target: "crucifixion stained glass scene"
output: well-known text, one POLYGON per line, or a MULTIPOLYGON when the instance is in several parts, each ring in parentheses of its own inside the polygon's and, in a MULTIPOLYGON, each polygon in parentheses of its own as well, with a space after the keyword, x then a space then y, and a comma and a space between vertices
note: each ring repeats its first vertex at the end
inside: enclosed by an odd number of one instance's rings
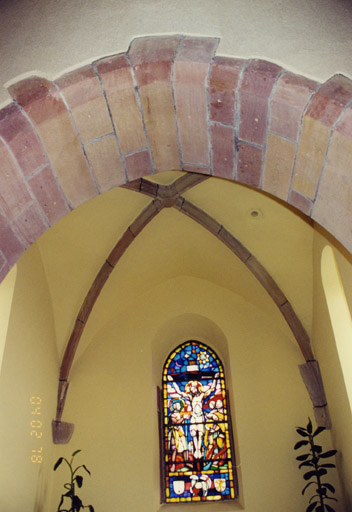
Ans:
POLYGON ((228 403, 223 366, 215 353, 208 346, 196 341, 188 341, 175 349, 167 359, 163 372, 163 446, 164 492, 163 501, 174 502, 214 501, 233 499, 237 497, 237 488, 228 403))

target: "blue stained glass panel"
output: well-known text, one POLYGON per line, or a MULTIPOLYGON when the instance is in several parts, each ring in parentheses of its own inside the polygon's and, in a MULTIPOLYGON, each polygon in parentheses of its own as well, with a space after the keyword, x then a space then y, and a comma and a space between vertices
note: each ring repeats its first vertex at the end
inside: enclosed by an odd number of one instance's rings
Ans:
POLYGON ((232 440, 223 366, 220 360, 213 350, 198 341, 191 340, 177 347, 167 359, 163 373, 163 429, 165 502, 203 501, 219 501, 237 498, 237 488, 232 440))

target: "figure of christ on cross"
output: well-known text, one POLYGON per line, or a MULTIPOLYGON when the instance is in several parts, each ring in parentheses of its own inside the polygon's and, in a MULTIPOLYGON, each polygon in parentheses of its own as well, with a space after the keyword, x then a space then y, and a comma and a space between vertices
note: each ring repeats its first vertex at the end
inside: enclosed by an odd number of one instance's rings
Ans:
POLYGON ((216 387, 216 381, 219 376, 219 372, 214 376, 214 380, 208 389, 204 390, 202 384, 197 381, 191 381, 186 384, 185 391, 181 391, 177 383, 173 380, 172 376, 168 375, 168 380, 173 383, 174 388, 177 394, 181 396, 191 403, 192 409, 190 423, 190 433, 192 437, 194 450, 194 459, 198 460, 202 459, 202 443, 204 435, 204 417, 203 408, 204 400, 214 392, 216 387))

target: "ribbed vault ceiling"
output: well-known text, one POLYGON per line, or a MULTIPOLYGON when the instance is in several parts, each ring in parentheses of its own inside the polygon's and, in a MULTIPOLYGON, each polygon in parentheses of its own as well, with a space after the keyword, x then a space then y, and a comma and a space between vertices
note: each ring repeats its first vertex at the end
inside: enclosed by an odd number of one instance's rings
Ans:
MULTIPOLYGON (((231 291, 267 314, 272 315, 276 308, 266 291, 238 258, 215 237, 201 226, 174 208, 165 208, 144 229, 133 242, 114 269, 95 306, 83 334, 78 353, 82 353, 97 334, 116 314, 130 307, 136 297, 170 279, 180 276, 195 277, 206 280, 231 291)), ((217 220, 255 256, 271 275, 289 300, 306 330, 310 333, 312 308, 312 250, 313 230, 308 222, 266 195, 225 180, 210 178, 186 191, 183 196, 217 220)), ((45 234, 38 242, 52 300, 59 355, 61 359, 79 310, 91 284, 111 250, 127 228, 151 200, 148 196, 119 187, 79 207, 45 234)), ((150 180, 168 186, 183 174, 175 171, 152 176, 150 180)), ((285 323, 278 313, 278 322, 285 323)))

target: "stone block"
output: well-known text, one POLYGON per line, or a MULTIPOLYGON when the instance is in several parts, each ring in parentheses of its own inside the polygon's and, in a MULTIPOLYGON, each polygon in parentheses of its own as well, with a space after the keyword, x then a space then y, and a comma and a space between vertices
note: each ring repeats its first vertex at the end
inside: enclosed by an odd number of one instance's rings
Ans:
POLYGON ((28 245, 28 246, 35 242, 48 228, 48 224, 47 219, 45 219, 41 210, 37 204, 34 201, 28 205, 25 210, 24 210, 14 219, 13 224, 22 237, 28 245))
MULTIPOLYGON (((131 44, 128 53, 132 65, 136 72, 139 74, 138 79, 141 85, 153 82, 154 78, 152 74, 147 71, 150 70, 149 65, 155 63, 172 63, 179 45, 182 37, 178 35, 173 36, 169 36, 143 37, 134 39, 131 44), (141 69, 145 65, 145 70, 141 69)), ((166 73, 165 78, 169 78, 169 66, 163 64, 160 69, 165 69, 166 73)))
POLYGON ((91 66, 87 66, 65 75, 56 81, 72 113, 79 133, 83 143, 84 143, 112 132, 113 128, 106 102, 100 82, 94 70, 91 66))
POLYGON ((316 191, 323 165, 329 139, 331 128, 317 120, 309 116, 305 116, 298 150, 292 185, 295 190, 312 200, 315 199, 316 191))
POLYGON ((96 195, 97 191, 84 156, 81 145, 69 114, 59 93, 52 83, 42 78, 34 77, 16 83, 8 89, 10 93, 26 111, 34 124, 46 151, 50 156, 50 161, 62 188, 71 206, 75 207, 96 195))
POLYGON ((179 61, 189 62, 210 63, 214 56, 216 50, 219 44, 220 39, 216 38, 195 37, 191 37, 185 36, 181 41, 178 50, 176 59, 179 61))
POLYGON ((350 107, 344 112, 343 116, 338 123, 335 128, 335 132, 339 133, 350 139, 352 142, 352 107, 350 107))
POLYGON ((1 250, 6 259, 10 266, 14 265, 28 246, 28 244, 24 244, 24 240, 21 240, 1 210, 0 212, 0 230, 1 250))
POLYGON ((309 337, 305 329, 296 314, 290 302, 286 301, 280 308, 280 310, 291 330, 300 348, 303 355, 307 361, 313 360, 314 356, 312 350, 309 337))
POLYGON ((234 175, 234 160, 235 138, 234 128, 229 126, 225 126, 217 124, 212 124, 211 127, 212 160, 213 175, 225 178, 233 179, 234 175))
POLYGON ((180 168, 180 163, 175 111, 172 92, 171 79, 171 74, 174 57, 180 40, 179 36, 172 37, 158 37, 142 38, 134 40, 129 51, 129 55, 133 68, 138 86, 145 123, 156 172, 180 168))
POLYGON ((268 293, 279 307, 287 301, 285 296, 274 280, 264 267, 260 263, 252 254, 246 262, 246 265, 263 286, 268 293))
POLYGON ((335 75, 322 85, 314 96, 307 110, 306 115, 316 120, 329 127, 333 126, 346 106, 352 99, 352 81, 343 75, 335 75))
POLYGON ((208 175, 210 174, 210 170, 209 167, 203 167, 195 165, 188 164, 184 164, 183 169, 183 170, 191 172, 203 174, 208 175))
POLYGON ((107 261, 113 268, 116 265, 121 257, 133 241, 135 237, 132 232, 131 232, 128 228, 113 249, 109 255, 107 259, 107 261))
POLYGON ((241 183, 258 188, 260 188, 262 168, 263 150, 259 148, 248 144, 242 143, 238 143, 237 156, 237 180, 241 183))
POLYGON ((159 213, 159 209, 160 201, 156 199, 149 203, 129 227, 129 229, 134 237, 136 237, 153 218, 159 213))
POLYGON ((352 100, 352 81, 341 75, 335 75, 320 87, 318 91, 311 100, 304 119, 294 176, 293 187, 302 194, 313 200, 315 197, 320 177, 325 164, 325 157, 329 141, 330 134, 335 124, 339 119, 348 103, 352 100))
POLYGON ((16 105, 12 104, 0 110, 0 135, 8 145, 22 170, 24 175, 28 176, 48 162, 42 147, 34 130, 27 118, 16 105))
POLYGON ((233 126, 235 125, 235 113, 236 91, 239 77, 245 61, 240 59, 235 59, 223 57, 216 57, 211 65, 209 83, 210 120, 233 126))
POLYGON ((152 172, 152 167, 149 152, 146 150, 140 152, 129 155, 125 158, 128 177, 128 180, 131 181, 141 177, 150 175, 152 172))
POLYGON ((208 106, 207 91, 207 80, 210 64, 218 43, 218 39, 194 38, 186 38, 181 41, 174 63, 174 93, 182 157, 183 163, 209 166, 208 106))
POLYGON ((210 64, 193 62, 180 62, 176 61, 175 66, 174 85, 176 110, 181 149, 181 153, 183 162, 188 164, 209 166, 209 149, 208 126, 206 79, 210 64))
POLYGON ((6 216, 11 220, 15 218, 32 202, 32 198, 26 182, 15 160, 4 143, 0 139, 0 207, 6 216))
MULTIPOLYGON (((351 138, 342 133, 338 130, 335 130, 330 143, 327 159, 324 171, 322 175, 312 214, 312 218, 333 234, 350 252, 352 252, 351 231, 352 205, 352 175, 351 171, 352 153, 352 149, 351 138)), ((348 113, 348 118, 352 114, 348 113)))
POLYGON ((95 63, 103 84, 115 127, 122 153, 127 154, 146 147, 147 143, 143 123, 142 115, 138 105, 133 79, 132 72, 126 56, 121 54, 105 58, 95 63))
POLYGON ((303 116, 304 110, 311 96, 318 86, 318 83, 299 75, 288 72, 282 75, 279 79, 275 88, 270 104, 270 117, 269 130, 281 136, 297 141, 303 116))
POLYGON ((180 211, 193 219, 203 226, 209 231, 215 235, 218 235, 222 227, 221 224, 203 210, 185 199, 182 204, 180 211))
POLYGON ((289 194, 288 200, 289 204, 290 204, 298 209, 303 213, 308 216, 312 215, 311 214, 313 204, 311 200, 303 196, 295 190, 291 190, 289 194))
POLYGON ((241 261, 246 262, 251 255, 251 254, 246 247, 242 245, 243 244, 222 226, 221 229, 217 235, 217 236, 236 256, 240 258, 241 261))
POLYGON ((263 182, 263 190, 264 190, 281 199, 287 200, 291 179, 294 164, 294 160, 296 148, 295 144, 287 140, 270 133, 268 134, 263 182))
POLYGON ((263 146, 265 142, 267 125, 268 111, 268 102, 274 85, 282 69, 282 68, 270 62, 259 60, 252 60, 244 70, 243 77, 239 89, 239 126, 238 137, 242 140, 254 143, 263 146))
POLYGON ((36 198, 39 204, 45 213, 50 225, 54 224, 70 211, 69 207, 49 165, 47 165, 29 179, 28 183, 36 198))
POLYGON ((111 135, 86 145, 85 150, 98 186, 101 192, 105 192, 115 187, 122 185, 126 180, 125 172, 124 169, 117 145, 115 135, 111 135))

